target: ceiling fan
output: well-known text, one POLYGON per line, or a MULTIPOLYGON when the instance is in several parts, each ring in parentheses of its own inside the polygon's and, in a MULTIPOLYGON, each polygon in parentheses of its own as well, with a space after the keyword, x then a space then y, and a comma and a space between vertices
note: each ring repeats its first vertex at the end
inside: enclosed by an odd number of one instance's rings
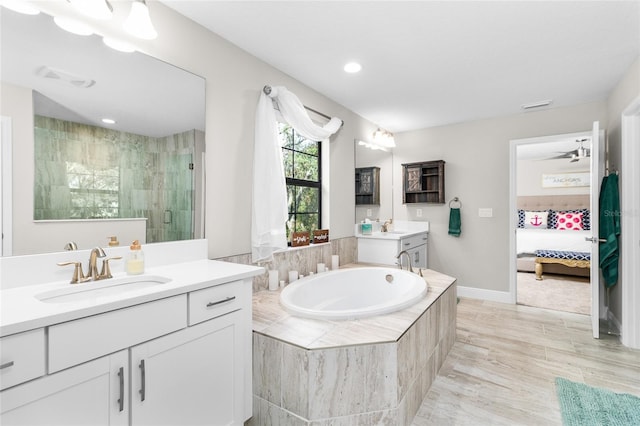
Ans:
POLYGON ((570 160, 570 162, 576 162, 582 159, 589 158, 590 156, 590 149, 584 147, 584 143, 588 141, 588 138, 581 139, 577 139, 574 141, 580 145, 577 149, 566 152, 564 152, 560 155, 549 158, 552 159, 561 159, 566 158, 570 160))

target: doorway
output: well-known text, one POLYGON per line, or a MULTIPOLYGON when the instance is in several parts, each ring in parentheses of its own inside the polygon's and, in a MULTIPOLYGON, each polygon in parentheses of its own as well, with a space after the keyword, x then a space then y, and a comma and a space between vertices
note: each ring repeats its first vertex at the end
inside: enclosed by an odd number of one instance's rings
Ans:
POLYGON ((587 239, 591 237, 591 196, 598 193, 598 188, 592 189, 591 166, 591 132, 580 133, 514 141, 515 154, 512 158, 514 177, 512 195, 518 216, 514 221, 515 303, 548 309, 590 315, 592 308, 590 265, 591 243, 587 239))

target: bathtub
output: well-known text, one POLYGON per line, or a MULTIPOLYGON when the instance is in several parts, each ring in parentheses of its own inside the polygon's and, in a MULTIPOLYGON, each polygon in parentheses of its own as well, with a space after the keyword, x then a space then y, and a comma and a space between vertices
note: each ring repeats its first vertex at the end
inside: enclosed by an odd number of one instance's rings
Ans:
POLYGON ((305 277, 289 285, 282 290, 279 303, 291 314, 316 319, 352 319, 384 314, 403 309, 413 304, 425 296, 427 292, 427 282, 417 274, 396 268, 374 267, 363 267, 337 270, 305 277))

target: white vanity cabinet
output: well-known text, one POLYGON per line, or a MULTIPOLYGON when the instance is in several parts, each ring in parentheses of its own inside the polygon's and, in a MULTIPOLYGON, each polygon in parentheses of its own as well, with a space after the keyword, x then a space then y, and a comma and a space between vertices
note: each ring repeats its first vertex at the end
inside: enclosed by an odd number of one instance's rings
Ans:
POLYGON ((128 352, 124 350, 44 377, 8 389, 0 393, 1 411, 0 424, 5 425, 128 425, 128 352))
MULTIPOLYGON (((427 255, 427 246, 428 232, 420 232, 411 234, 391 234, 379 233, 379 235, 365 236, 358 236, 358 262, 379 264, 386 265, 397 265, 397 255, 403 250, 407 251, 411 258, 412 266, 418 268, 428 268, 427 255)), ((406 257, 403 257, 403 262, 406 262, 406 257)))
POLYGON ((240 425, 245 421, 242 417, 243 399, 237 395, 237 390, 243 387, 243 342, 240 324, 240 312, 234 312, 216 319, 210 320, 176 333, 142 344, 131 349, 132 404, 131 409, 132 425, 240 425))
MULTIPOLYGON (((42 370, 35 379, 31 373, 22 384, 16 383, 0 393, 0 425, 184 425, 189 424, 240 425, 251 416, 251 278, 222 284, 46 327, 47 343, 45 351, 44 330, 22 333, 42 344, 38 355, 42 370)), ((8 369, 21 364, 17 362, 8 369)))

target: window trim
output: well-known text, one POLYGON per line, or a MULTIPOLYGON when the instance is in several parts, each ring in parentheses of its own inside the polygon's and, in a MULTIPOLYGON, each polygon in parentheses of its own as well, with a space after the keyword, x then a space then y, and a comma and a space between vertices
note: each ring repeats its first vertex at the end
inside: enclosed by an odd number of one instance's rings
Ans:
MULTIPOLYGON (((308 212, 304 213, 286 211, 288 216, 292 214, 296 216, 300 214, 317 214, 318 220, 318 229, 322 229, 323 209, 323 194, 324 190, 323 175, 323 163, 322 159, 323 153, 323 145, 322 141, 314 141, 317 145, 317 155, 312 155, 317 157, 318 175, 318 181, 311 181, 302 179, 287 177, 285 172, 285 183, 288 197, 289 191, 289 187, 292 186, 318 189, 318 202, 317 211, 313 213, 308 212)), ((281 146, 282 153, 283 151, 288 150, 294 153, 293 160, 295 169, 295 153, 310 155, 310 154, 290 148, 288 148, 281 146)), ((288 125, 288 123, 282 121, 279 123, 288 125)), ((280 138, 281 133, 279 129, 278 134, 280 138)), ((289 201, 287 198, 287 205, 289 205, 289 201)), ((288 241, 288 245, 290 246, 290 241, 288 241)), ((295 129, 291 128, 295 133, 295 129)))

